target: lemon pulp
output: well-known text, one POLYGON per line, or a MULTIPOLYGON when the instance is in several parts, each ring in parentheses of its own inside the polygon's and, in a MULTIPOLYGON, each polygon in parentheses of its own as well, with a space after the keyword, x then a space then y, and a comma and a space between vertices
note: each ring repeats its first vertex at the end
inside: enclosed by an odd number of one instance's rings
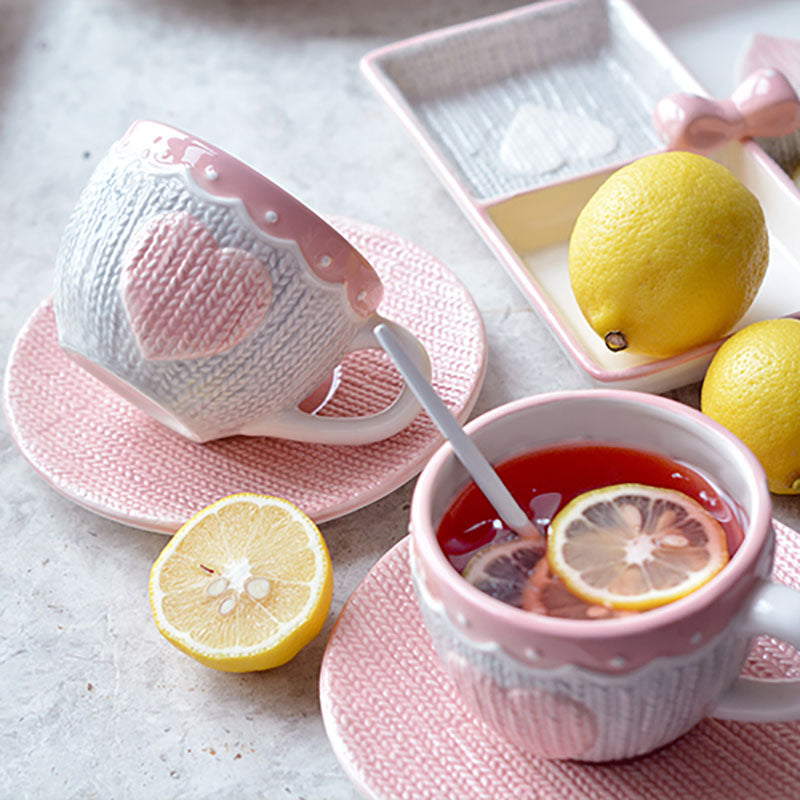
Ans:
POLYGON ((587 492, 572 500, 553 518, 548 536, 548 561, 552 570, 576 596, 588 602, 616 609, 645 610, 677 600, 708 582, 728 561, 727 537, 724 529, 699 503, 677 491, 636 484, 620 484, 587 492))
POLYGON ((328 613, 332 596, 332 569, 326 545, 317 527, 304 513, 284 499, 252 494, 240 494, 226 497, 199 512, 174 535, 152 567, 149 586, 151 606, 157 628, 174 645, 207 666, 226 671, 241 672, 271 668, 287 662, 320 632, 328 613))

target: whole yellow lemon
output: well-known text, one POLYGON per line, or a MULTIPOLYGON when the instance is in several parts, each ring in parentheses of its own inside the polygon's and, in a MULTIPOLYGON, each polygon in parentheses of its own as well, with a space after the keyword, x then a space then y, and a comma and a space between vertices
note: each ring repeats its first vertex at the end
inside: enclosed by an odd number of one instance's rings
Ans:
POLYGON ((701 410, 735 434, 753 451, 765 470, 770 491, 780 494, 800 494, 800 319, 783 318, 754 323, 737 332, 723 344, 714 357, 704 379, 701 395, 701 410))
POLYGON ((763 213, 757 198, 725 167, 705 157, 685 152, 667 152, 641 158, 613 173, 592 196, 577 218, 569 243, 569 277, 577 303, 588 322, 612 350, 630 349, 653 356, 666 358, 722 336, 738 322, 750 306, 762 282, 768 263, 768 235, 763 213))

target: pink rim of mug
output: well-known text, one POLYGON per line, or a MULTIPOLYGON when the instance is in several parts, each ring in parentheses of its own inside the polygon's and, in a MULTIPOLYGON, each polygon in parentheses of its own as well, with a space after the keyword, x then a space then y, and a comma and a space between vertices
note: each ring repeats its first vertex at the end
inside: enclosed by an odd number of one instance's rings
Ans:
POLYGON ((411 504, 411 526, 412 539, 423 563, 462 602, 491 620, 514 625, 526 632, 579 640, 597 639, 600 625, 608 638, 645 633, 680 620, 711 606, 737 583, 743 575, 754 570, 771 529, 772 504, 762 467, 756 458, 744 444, 720 425, 702 413, 676 401, 654 395, 625 390, 592 389, 580 391, 547 393, 511 402, 485 413, 464 427, 471 434, 532 406, 556 403, 582 396, 589 396, 631 404, 650 406, 666 415, 684 417, 710 430, 735 450, 753 485, 753 510, 744 528, 744 540, 724 569, 707 584, 685 597, 644 614, 604 620, 566 620, 538 615, 513 607, 487 595, 464 580, 449 563, 439 547, 429 511, 433 503, 434 484, 444 463, 455 456, 449 444, 445 444, 436 451, 418 478, 411 504))
POLYGON ((362 255, 337 231, 301 202, 260 173, 216 147, 192 135, 166 124, 150 120, 139 120, 132 123, 122 137, 112 146, 112 151, 122 156, 137 156, 155 170, 186 169, 199 189, 214 197, 240 200, 254 226, 270 237, 296 242, 313 274, 324 282, 344 284, 350 306, 360 317, 367 317, 376 311, 382 298, 383 288, 377 274, 362 255))

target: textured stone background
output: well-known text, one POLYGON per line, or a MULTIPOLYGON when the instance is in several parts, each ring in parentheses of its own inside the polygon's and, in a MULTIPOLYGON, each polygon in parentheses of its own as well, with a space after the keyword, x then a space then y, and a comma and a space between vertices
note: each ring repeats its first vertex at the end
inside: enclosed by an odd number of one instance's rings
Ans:
MULTIPOLYGON (((53 259, 66 218, 99 157, 135 118, 148 117, 173 123, 239 156, 319 211, 361 219, 409 238, 448 264, 472 292, 483 314, 489 341, 489 368, 475 414, 530 392, 590 385, 522 297, 437 180, 406 133, 358 71, 358 61, 368 50, 407 36, 519 5, 507 0, 336 0, 4 0, 0 8, 0 354, 5 363, 16 332, 51 289, 53 259)), ((3 420, 0 424, 0 748, 0 798, 321 798, 349 800, 357 795, 326 740, 319 709, 316 681, 329 629, 350 593, 384 551, 405 535, 412 482, 362 511, 323 525, 336 569, 333 610, 322 635, 287 666, 265 674, 233 676, 208 670, 174 650, 154 629, 147 600, 147 573, 166 539, 105 520, 62 499, 36 475, 14 447, 3 420)), ((752 32, 800 38, 800 14, 795 0, 748 2, 744 0, 639 0, 638 6, 697 77, 716 95, 730 93, 737 57, 752 32)), ((800 499, 776 500, 777 517, 800 528, 800 499)), ((697 385, 675 392, 679 399, 697 405, 697 385)))

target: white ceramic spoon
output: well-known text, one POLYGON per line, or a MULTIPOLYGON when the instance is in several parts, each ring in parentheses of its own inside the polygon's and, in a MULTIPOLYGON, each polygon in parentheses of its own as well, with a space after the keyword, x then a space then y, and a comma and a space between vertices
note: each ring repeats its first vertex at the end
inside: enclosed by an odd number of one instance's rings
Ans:
POLYGON ((456 455, 505 524, 520 536, 538 540, 544 550, 544 538, 514 499, 493 468, 472 440, 465 432, 431 385, 415 366, 400 341, 387 326, 380 324, 374 328, 374 334, 395 365, 418 400, 441 432, 449 441, 456 455))

